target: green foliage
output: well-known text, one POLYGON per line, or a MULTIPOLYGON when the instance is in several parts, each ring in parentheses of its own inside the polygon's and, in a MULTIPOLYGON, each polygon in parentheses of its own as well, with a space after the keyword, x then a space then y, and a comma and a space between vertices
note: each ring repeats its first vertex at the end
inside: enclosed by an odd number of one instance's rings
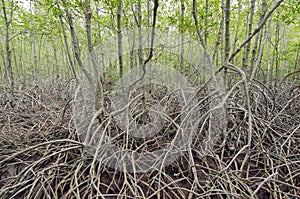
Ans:
POLYGON ((299 27, 300 23, 300 1, 296 0, 287 0, 286 2, 285 0, 282 6, 278 11, 279 14, 280 12, 280 17, 281 21, 287 24, 287 25, 292 24, 293 24, 299 27))
MULTIPOLYGON (((34 69, 34 54, 32 46, 34 38, 37 49, 39 69, 47 76, 47 72, 55 72, 56 64, 53 49, 52 38, 57 49, 58 63, 60 72, 70 73, 69 65, 60 22, 60 17, 62 17, 70 50, 72 51, 72 46, 66 12, 68 10, 72 15, 77 38, 79 42, 82 58, 86 57, 87 53, 87 43, 84 14, 85 1, 79 0, 74 0, 66 1, 65 6, 62 1, 50 0, 42 0, 32 2, 33 6, 32 11, 26 9, 15 1, 7 0, 5 4, 8 16, 13 11, 10 33, 11 42, 13 42, 14 54, 16 58, 13 64, 14 68, 20 67, 22 60, 23 74, 31 74, 34 69)), ((271 42, 271 53, 274 48, 275 30, 275 19, 279 22, 280 30, 280 48, 278 55, 283 64, 281 67, 288 67, 291 71, 300 43, 299 35, 300 29, 300 2, 297 0, 286 0, 273 15, 272 28, 266 46, 271 42)), ((167 30, 170 28, 177 30, 182 30, 190 37, 197 39, 195 24, 192 14, 192 1, 185 0, 185 13, 182 23, 181 8, 181 1, 177 0, 169 0, 165 2, 160 2, 156 27, 167 30)), ((94 46, 98 46, 113 35, 117 34, 116 27, 116 16, 117 8, 119 4, 118 0, 91 1, 92 21, 92 40, 94 46)), ((217 40, 220 24, 222 20, 222 12, 221 1, 215 0, 209 0, 208 8, 205 0, 197 0, 197 16, 199 20, 200 30, 206 39, 209 53, 212 54, 217 40)), ((249 16, 250 8, 250 1, 242 0, 231 2, 231 27, 230 29, 231 37, 230 41, 232 45, 231 51, 235 50, 247 37, 247 20, 249 16)), ((136 20, 137 14, 137 6, 138 0, 123 0, 122 21, 122 26, 123 30, 137 28, 136 20)), ((153 1, 141 0, 142 27, 149 27, 152 23, 153 1)), ((253 29, 258 26, 261 9, 261 1, 256 1, 253 29)), ((0 15, 0 20, 2 48, 5 49, 4 37, 5 29, 4 15, 0 15)), ((264 65, 270 57, 266 57, 268 48, 264 48, 262 67, 265 71, 264 65)), ((243 53, 239 53, 235 58, 235 62, 238 66, 242 61, 243 53)), ((218 56, 221 57, 223 50, 222 42, 219 47, 218 56)), ((272 1, 267 1, 267 13, 272 5, 272 1)), ((175 61, 166 55, 164 59, 170 59, 171 64, 176 65, 175 61)), ((113 71, 117 70, 117 63, 114 63, 113 71)), ((251 46, 253 49, 253 38, 251 46)))

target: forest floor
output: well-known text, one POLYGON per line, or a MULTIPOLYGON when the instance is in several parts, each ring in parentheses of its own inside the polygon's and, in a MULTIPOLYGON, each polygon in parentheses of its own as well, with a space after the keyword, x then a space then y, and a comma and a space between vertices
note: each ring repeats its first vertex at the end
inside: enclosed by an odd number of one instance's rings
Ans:
MULTIPOLYGON (((10 103, 9 91, 0 89, 0 199, 17 198, 143 198, 288 198, 297 198, 300 194, 300 89, 289 86, 279 86, 268 88, 260 86, 261 90, 253 87, 251 91, 252 131, 249 135, 249 120, 248 116, 241 117, 236 113, 244 109, 233 103, 228 103, 228 133, 226 137, 220 136, 218 143, 210 152, 201 159, 196 139, 191 153, 184 154, 174 163, 160 170, 139 174, 120 172, 102 165, 90 155, 86 153, 85 149, 74 127, 72 119, 72 97, 69 81, 56 85, 49 83, 40 84, 26 90, 19 90, 14 92, 14 103, 10 103), (250 139, 251 148, 247 145, 250 139)), ((234 102, 234 96, 227 101, 234 102)))

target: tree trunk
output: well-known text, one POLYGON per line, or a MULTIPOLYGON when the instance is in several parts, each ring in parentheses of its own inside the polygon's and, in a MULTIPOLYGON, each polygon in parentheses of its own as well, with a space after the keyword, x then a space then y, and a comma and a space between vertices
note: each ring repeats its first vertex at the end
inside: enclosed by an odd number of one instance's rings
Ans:
MULTIPOLYGON (((219 53, 219 47, 221 44, 223 39, 224 21, 225 16, 224 9, 223 9, 222 9, 222 14, 219 27, 218 34, 214 49, 213 58, 212 58, 214 65, 218 66, 219 55, 218 51, 219 53)), ((225 0, 222 0, 221 6, 222 8, 225 6, 224 1, 225 0)))
POLYGON ((117 23, 118 39, 118 52, 119 68, 119 75, 121 79, 123 75, 123 57, 122 40, 122 25, 121 21, 122 9, 122 0, 118 0, 117 17, 117 23))
POLYGON ((277 82, 279 79, 279 50, 280 34, 280 28, 279 24, 278 17, 276 17, 275 32, 275 40, 274 45, 273 58, 273 62, 275 65, 275 87, 277 86, 277 82))
MULTIPOLYGON (((265 29, 264 34, 260 33, 260 38, 258 54, 256 61, 254 61, 256 57, 254 57, 254 52, 253 55, 252 60, 253 60, 252 62, 256 64, 253 67, 251 63, 251 68, 253 68, 251 72, 250 81, 251 81, 255 78, 256 72, 260 64, 263 54, 264 47, 267 40, 267 36, 266 31, 265 29), (262 40, 261 42, 262 38, 264 38, 263 42, 262 40)), ((253 50, 255 49, 257 48, 253 48, 253 50)), ((256 56, 256 53, 255 54, 256 56)))
POLYGON ((66 8, 66 12, 67 18, 69 24, 72 41, 72 45, 76 60, 82 72, 83 72, 87 79, 93 91, 95 90, 94 82, 92 76, 89 71, 86 70, 83 64, 80 53, 79 44, 78 39, 77 41, 75 29, 73 22, 73 19, 68 7, 66 0, 62 0, 63 3, 66 8))
MULTIPOLYGON (((259 43, 261 44, 261 42, 263 34, 260 31, 259 35, 256 36, 254 44, 252 51, 252 57, 250 67, 250 73, 252 73, 254 68, 254 64, 257 62, 260 62, 261 60, 256 58, 256 53, 259 43)), ((266 0, 262 0, 261 11, 260 15, 260 19, 259 24, 262 23, 263 19, 265 16, 266 12, 267 4, 266 0)), ((263 51, 263 46, 262 49, 263 51)))
MULTIPOLYGON (((227 64, 229 58, 230 52, 230 0, 226 0, 225 3, 224 11, 225 15, 225 52, 224 59, 222 65, 227 64)), ((224 117, 223 130, 224 144, 225 144, 227 137, 228 116, 227 103, 228 102, 225 102, 224 105, 224 110, 225 112, 224 117)), ((223 72, 223 85, 225 92, 225 96, 227 93, 227 68, 225 68, 225 69, 223 72)), ((223 157, 223 151, 222 153, 222 159, 223 157)))
POLYGON ((268 46, 267 52, 267 56, 269 59, 268 58, 267 65, 267 83, 270 85, 272 83, 273 79, 273 63, 274 65, 273 60, 275 60, 270 58, 271 56, 272 58, 271 51, 271 46, 272 42, 271 44, 272 39, 271 37, 272 21, 272 17, 271 17, 268 23, 266 31, 267 31, 267 36, 269 41, 268 46))
MULTIPOLYGON (((74 62, 73 61, 69 47, 69 45, 66 32, 65 28, 64 19, 63 21, 63 17, 60 13, 59 18, 62 30, 64 41, 66 49, 67 58, 69 63, 71 67, 72 72, 75 79, 76 78, 77 80, 77 76, 74 62)), ((63 10, 60 7, 58 0, 57 1, 57 5, 59 10, 63 10)))
POLYGON ((184 21, 185 9, 185 5, 184 0, 179 1, 181 2, 181 13, 179 29, 180 29, 180 43, 181 47, 180 52, 180 69, 179 69, 181 73, 184 73, 184 21))
POLYGON ((33 32, 31 32, 31 40, 32 38, 31 44, 32 42, 33 57, 32 57, 34 65, 34 79, 37 80, 38 76, 37 78, 38 74, 38 60, 37 51, 36 42, 35 33, 33 32))
POLYGON ((54 66, 53 70, 53 72, 55 71, 56 77, 55 78, 57 81, 60 77, 60 74, 59 65, 57 51, 54 41, 54 37, 52 35, 51 40, 53 51, 54 59, 55 63, 55 67, 54 66), (55 69, 54 71, 54 68, 55 68, 55 69))
POLYGON ((85 0, 85 6, 84 10, 86 25, 86 29, 88 44, 88 49, 89 57, 91 58, 92 66, 94 73, 95 77, 94 77, 96 85, 95 96, 95 109, 98 110, 103 110, 104 103, 103 88, 100 75, 97 66, 98 66, 96 57, 94 51, 92 42, 91 29, 91 19, 92 15, 90 7, 90 0, 85 0))
POLYGON ((143 43, 142 44, 143 39, 142 30, 142 21, 141 4, 141 0, 138 0, 137 8, 138 12, 138 19, 137 23, 138 27, 138 37, 139 47, 138 51, 139 63, 140 66, 143 64, 144 60, 143 43))
MULTIPOLYGON (((251 0, 250 3, 250 14, 248 24, 248 35, 246 36, 247 38, 251 36, 252 32, 253 21, 255 6, 255 0, 251 0)), ((245 50, 244 54, 242 67, 243 71, 247 73, 248 65, 249 54, 251 45, 251 41, 249 41, 245 46, 245 50)))
MULTIPOLYGON (((3 74, 4 78, 6 76, 6 68, 7 62, 6 64, 5 50, 4 50, 2 42, 1 37, 0 38, 1 53, 1 55, 3 63, 4 68, 3 66, 3 72, 2 70, 1 72, 2 68, 0 68, 0 74, 3 74)), ((5 82, 3 82, 3 85, 5 85, 5 82)), ((5 81, 4 79, 2 80, 5 81)))
POLYGON ((10 97, 10 104, 12 105, 14 101, 14 79, 12 61, 12 57, 10 43, 10 37, 11 31, 10 33, 12 19, 14 7, 14 1, 12 0, 11 3, 11 9, 9 15, 8 14, 6 9, 7 9, 5 2, 2 0, 2 7, 5 24, 5 46, 6 46, 5 50, 6 55, 4 63, 6 64, 4 67, 4 85, 9 87, 10 97), (7 81, 8 83, 5 82, 7 81))
POLYGON ((227 62, 229 57, 230 49, 230 0, 226 0, 225 5, 225 58, 224 62, 227 62))

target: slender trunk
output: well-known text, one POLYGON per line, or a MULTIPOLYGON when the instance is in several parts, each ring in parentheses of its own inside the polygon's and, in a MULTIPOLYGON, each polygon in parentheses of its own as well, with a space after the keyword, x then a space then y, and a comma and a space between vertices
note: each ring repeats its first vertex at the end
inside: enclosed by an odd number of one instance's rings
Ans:
POLYGON ((205 10, 204 25, 204 38, 206 43, 207 43, 207 39, 209 35, 208 28, 209 27, 208 23, 209 7, 209 0, 205 0, 205 10))
MULTIPOLYGON (((192 7, 192 13, 195 24, 196 30, 197 35, 201 45, 204 51, 205 57, 207 59, 209 67, 210 67, 210 73, 213 79, 213 83, 217 86, 217 81, 215 75, 214 76, 215 72, 213 61, 212 58, 209 53, 207 47, 205 40, 201 32, 200 33, 200 29, 199 22, 197 16, 197 4, 196 0, 193 0, 192 7)), ((216 89, 218 89, 217 87, 216 89)))
POLYGON ((229 57, 230 49, 230 0, 226 0, 225 5, 225 58, 224 62, 227 62, 229 57))
MULTIPOLYGON (((264 50, 265 44, 267 40, 268 35, 267 34, 267 28, 265 28, 264 31, 260 31, 260 33, 256 36, 254 44, 252 51, 252 57, 251 61, 250 70, 251 75, 250 77, 250 81, 252 81, 255 77, 257 70, 258 69, 262 59, 264 50), (258 48, 258 53, 257 51, 258 48)), ((260 22, 258 23, 262 23, 263 18, 265 17, 266 11, 267 2, 264 0, 262 2, 260 17, 260 22)))
POLYGON ((150 4, 150 0, 148 0, 147 3, 147 25, 150 26, 151 26, 150 21, 151 23, 151 17, 150 4))
POLYGON ((10 33, 12 19, 14 7, 14 0, 11 1, 11 9, 9 15, 8 14, 6 9, 6 5, 4 1, 5 0, 2 0, 2 9, 4 18, 5 26, 5 43, 6 49, 5 47, 6 58, 5 62, 6 64, 4 68, 5 72, 4 73, 4 80, 6 80, 7 80, 8 84, 5 82, 4 86, 5 85, 9 87, 9 91, 11 95, 10 98, 11 104, 13 104, 14 100, 14 87, 15 87, 14 83, 14 79, 12 61, 12 57, 10 43, 10 37, 11 31, 10 33))
POLYGON ((90 0, 85 0, 85 9, 84 9, 86 25, 86 29, 88 44, 88 52, 92 62, 92 66, 94 73, 95 77, 94 77, 96 85, 96 88, 95 93, 96 91, 95 98, 95 109, 98 110, 103 110, 104 104, 103 88, 101 80, 101 76, 99 75, 97 60, 95 55, 93 46, 92 42, 91 29, 91 19, 92 15, 90 7, 90 0))
POLYGON ((122 42, 122 25, 121 21, 122 7, 122 0, 118 0, 117 17, 117 23, 118 39, 118 52, 119 68, 119 75, 121 79, 123 75, 123 60, 122 53, 123 55, 122 42))
MULTIPOLYGON (((42 49, 43 41, 44 34, 42 33, 40 38, 38 42, 39 44, 37 49, 38 49, 37 63, 38 67, 38 72, 40 72, 40 68, 42 67, 46 67, 44 68, 49 69, 48 64, 49 66, 49 62, 47 60, 46 65, 47 66, 41 66, 40 61, 41 63, 41 54, 43 47, 42 49)), ((48 48, 45 50, 48 51, 48 48)), ((48 55, 47 58, 48 60, 48 55)))
MULTIPOLYGON (((251 0, 250 3, 250 13, 248 25, 248 36, 247 34, 246 38, 251 36, 252 32, 253 20, 254 16, 255 4, 255 0, 251 0)), ((251 41, 249 41, 245 46, 245 50, 244 54, 242 67, 243 71, 245 71, 247 73, 248 66, 249 52, 250 54, 251 41)))
MULTIPOLYGON (((0 38, 1 53, 3 64, 4 68, 3 66, 3 71, 1 71, 2 69, 0 68, 0 74, 3 74, 4 77, 6 77, 6 66, 7 66, 5 54, 5 50, 4 50, 2 42, 1 37, 0 38)), ((5 85, 5 82, 3 82, 3 85, 5 85)), ((4 78, 3 81, 5 81, 4 78)))
POLYGON ((184 21, 185 9, 185 5, 184 0, 181 0, 181 9, 180 26, 180 42, 181 46, 180 53, 180 72, 183 73, 184 71, 184 21))
MULTIPOLYGON (((59 18, 62 30, 63 36, 64 41, 66 50, 67 57, 69 64, 71 67, 72 72, 75 79, 76 78, 77 80, 77 76, 74 62, 73 62, 71 54, 69 47, 69 45, 66 32, 65 28, 64 19, 63 21, 63 17, 60 13, 59 18)), ((57 4, 58 8, 59 9, 61 10, 60 6, 57 0, 57 4)))
POLYGON ((293 76, 292 77, 292 82, 294 86, 295 83, 295 78, 296 74, 295 73, 297 70, 297 69, 300 65, 300 45, 298 44, 297 54, 295 60, 293 72, 294 72, 293 76))
MULTIPOLYGON (((248 24, 244 23, 242 25, 239 23, 238 23, 235 28, 235 33, 232 44, 231 47, 232 45, 232 51, 233 53, 236 49, 239 41, 240 34, 241 36, 241 31, 239 30, 244 30, 246 25, 248 24)), ((243 5, 239 5, 238 8, 237 15, 235 16, 241 16, 241 13, 243 9, 243 5)), ((233 59, 231 62, 232 64, 237 65, 238 59, 233 59)), ((235 78, 238 76, 233 77, 235 78)))
POLYGON ((31 38, 33 53, 34 73, 34 79, 37 80, 38 76, 38 61, 37 50, 36 43, 35 34, 33 31, 31 34, 31 38))
MULTIPOLYGON (((263 35, 260 31, 259 35, 256 36, 254 44, 252 51, 252 57, 250 67, 250 72, 251 74, 254 68, 254 64, 257 62, 260 62, 261 60, 256 58, 256 53, 258 46, 259 42, 261 45, 262 35, 263 35)), ((266 12, 267 4, 266 0, 262 0, 262 4, 261 8, 260 19, 259 24, 263 22, 262 21, 265 16, 266 12)))
MULTIPOLYGON (((292 77, 292 86, 294 86, 295 84, 295 77, 297 74, 297 69, 300 64, 300 46, 298 43, 297 55, 296 55, 294 67, 293 72, 294 73, 292 77)), ((295 114, 298 107, 299 110, 299 104, 297 104, 296 99, 297 90, 296 89, 292 91, 292 110, 293 110, 295 114)), ((296 84, 297 86, 297 83, 299 88, 299 81, 297 82, 296 80, 296 84)), ((298 76, 300 71, 300 69, 298 72, 298 76)), ((299 77, 297 78, 299 79, 299 77)))
POLYGON ((152 23, 152 27, 150 43, 150 48, 149 53, 147 58, 144 62, 144 67, 145 67, 147 63, 151 60, 153 56, 153 52, 155 32, 157 16, 157 13, 159 4, 158 1, 160 0, 154 0, 153 17, 152 23))
POLYGON ((224 9, 223 9, 225 5, 224 2, 224 0, 222 0, 221 6, 222 8, 222 13, 219 29, 217 38, 214 49, 213 58, 212 58, 214 65, 218 66, 218 65, 219 60, 218 62, 219 57, 218 59, 219 46, 221 45, 223 38, 224 21, 225 16, 224 11, 224 9))
POLYGON ((271 46, 272 42, 271 44, 272 39, 271 37, 272 21, 272 17, 271 17, 268 23, 267 30, 266 30, 267 32, 267 36, 269 41, 268 45, 267 54, 268 59, 267 62, 267 83, 270 85, 272 83, 273 77, 273 60, 275 59, 271 59, 272 55, 271 54, 271 46))
MULTIPOLYGON (((209 0, 205 0, 205 10, 204 25, 204 37, 205 43, 207 43, 207 39, 209 34, 208 31, 208 26, 209 28, 208 22, 209 6, 209 0)), ((204 56, 203 63, 203 71, 206 71, 207 65, 207 61, 205 57, 205 53, 203 51, 203 58, 204 56)), ((202 76, 203 78, 204 83, 206 80, 206 76, 204 72, 202 76)), ((214 57, 213 60, 214 62, 214 57)))
POLYGON ((138 28, 138 37, 139 47, 138 51, 139 63, 140 67, 142 65, 144 61, 143 45, 142 41, 143 43, 142 27, 142 21, 141 4, 141 0, 138 0, 137 8, 138 12, 138 17, 136 18, 138 18, 137 22, 138 28))
MULTIPOLYGON (((104 65, 104 59, 103 55, 104 55, 102 48, 103 50, 103 44, 101 30, 102 32, 102 27, 101 22, 97 20, 96 25, 97 23, 97 34, 99 41, 96 54, 94 55, 98 54, 99 59, 98 60, 98 67, 99 73, 101 78, 104 78, 104 71, 102 70, 104 65)), ((100 3, 102 2, 98 1, 93 1, 95 7, 99 7, 101 6, 100 3)), ((100 11, 96 10, 96 14, 97 18, 101 18, 100 11)))
POLYGON ((74 29, 73 19, 68 7, 66 0, 62 0, 63 3, 66 8, 67 19, 69 24, 72 41, 72 45, 76 60, 82 72, 83 72, 87 79, 93 91, 95 90, 94 86, 94 82, 93 81, 92 76, 89 71, 86 70, 83 64, 80 53, 79 44, 78 40, 76 36, 75 27, 74 29))
POLYGON ((85 7, 84 11, 86 27, 86 31, 88 47, 88 52, 90 59, 91 57, 92 65, 92 69, 95 76, 94 78, 97 82, 99 78, 99 72, 97 67, 98 65, 95 53, 94 52, 94 48, 92 42, 92 36, 91 23, 91 19, 92 15, 90 7, 90 0, 85 0, 85 7))
MULTIPOLYGON (((225 15, 225 52, 224 59, 222 65, 226 64, 228 62, 230 51, 230 0, 226 0, 225 3, 224 11, 225 15)), ((225 144, 227 137, 228 118, 227 102, 225 102, 224 105, 225 114, 224 115, 223 131, 224 143, 225 144)), ((225 90, 225 95, 226 95, 228 91, 227 88, 227 68, 225 68, 223 72, 223 82, 225 90)), ((223 151, 222 153, 222 159, 223 157, 223 151)))
POLYGON ((280 34, 280 28, 279 24, 278 17, 276 17, 276 23, 275 27, 276 25, 275 32, 275 38, 274 47, 273 56, 275 67, 275 88, 277 85, 278 80, 279 82, 279 50, 280 34))
MULTIPOLYGON (((11 42, 11 47, 12 45, 11 51, 13 60, 13 64, 11 65, 13 65, 15 70, 13 71, 15 72, 14 77, 17 77, 15 76, 20 77, 20 71, 17 69, 19 69, 18 64, 17 58, 16 51, 14 47, 15 46, 16 46, 12 40, 11 42)), ((18 79, 20 78, 16 78, 18 79)))
POLYGON ((23 48, 24 44, 23 43, 23 38, 20 43, 20 47, 19 62, 19 67, 18 67, 20 71, 18 74, 18 79, 19 79, 21 80, 23 85, 25 86, 26 77, 25 79, 24 77, 22 78, 21 79, 22 73, 20 72, 24 71, 23 62, 23 48))
POLYGON ((150 38, 150 43, 149 52, 147 57, 144 61, 141 68, 142 70, 142 76, 133 83, 130 85, 130 89, 131 88, 137 83, 143 79, 146 73, 146 66, 148 62, 152 59, 153 55, 153 51, 155 36, 155 32, 157 16, 158 7, 159 5, 158 0, 154 0, 153 17, 151 33, 150 38))
MULTIPOLYGON (((58 59, 57 51, 54 41, 54 37, 51 38, 51 39, 53 51, 55 64, 55 68, 54 66, 56 75, 55 79, 58 80, 60 76, 59 64, 58 59)), ((53 71, 54 73, 54 70, 53 71)))
MULTIPOLYGON (((264 47, 267 40, 267 37, 266 32, 265 30, 263 36, 261 33, 260 38, 264 37, 264 39, 265 40, 261 41, 263 39, 260 39, 260 42, 257 59, 255 63, 256 63, 254 67, 253 65, 253 69, 250 77, 250 81, 251 81, 255 78, 256 72, 260 64, 263 54, 264 47)), ((252 60, 256 59, 253 56, 252 60)), ((254 61, 253 62, 254 64, 254 61)))

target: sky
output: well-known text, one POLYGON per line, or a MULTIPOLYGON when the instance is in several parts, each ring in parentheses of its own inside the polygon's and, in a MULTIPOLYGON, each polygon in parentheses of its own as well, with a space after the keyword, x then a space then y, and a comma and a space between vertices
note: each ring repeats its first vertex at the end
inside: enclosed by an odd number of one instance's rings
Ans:
POLYGON ((27 10, 29 11, 31 6, 32 6, 30 2, 30 0, 19 0, 21 6, 27 10))

